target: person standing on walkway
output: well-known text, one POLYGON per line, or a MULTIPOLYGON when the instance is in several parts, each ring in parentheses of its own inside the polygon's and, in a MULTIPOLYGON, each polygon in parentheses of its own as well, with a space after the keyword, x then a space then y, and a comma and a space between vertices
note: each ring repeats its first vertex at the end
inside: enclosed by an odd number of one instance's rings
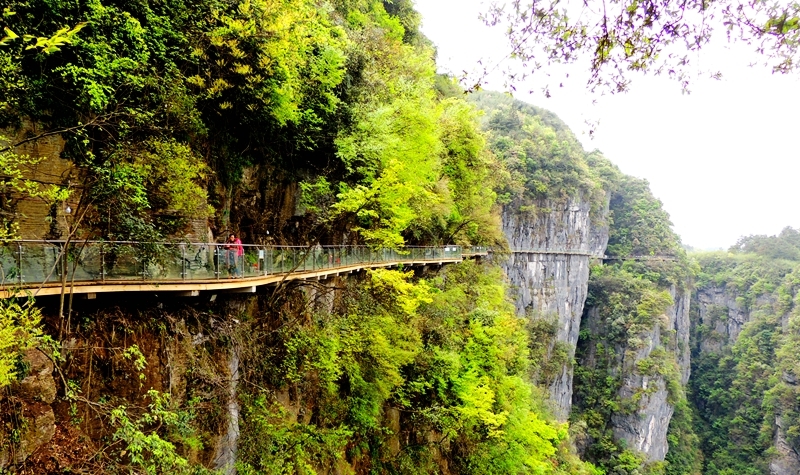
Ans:
POLYGON ((226 251, 226 264, 228 269, 229 277, 232 278, 241 277, 241 272, 239 266, 239 264, 244 252, 241 240, 233 233, 231 233, 228 238, 224 247, 226 251))

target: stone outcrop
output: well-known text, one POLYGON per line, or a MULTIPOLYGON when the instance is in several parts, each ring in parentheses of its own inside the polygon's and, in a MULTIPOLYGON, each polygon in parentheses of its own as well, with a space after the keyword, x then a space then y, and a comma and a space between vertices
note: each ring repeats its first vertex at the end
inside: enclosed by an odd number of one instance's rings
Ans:
POLYGON ((776 416, 776 429, 773 442, 773 446, 776 450, 776 455, 770 463, 769 467, 771 475, 795 475, 800 473, 800 453, 797 452, 786 439, 783 422, 780 416, 776 416))
POLYGON ((721 351, 723 347, 735 342, 745 323, 749 321, 750 317, 748 309, 741 305, 737 300, 736 292, 723 287, 712 286, 699 289, 696 295, 696 325, 705 325, 709 331, 696 343, 701 353, 721 351))
MULTIPOLYGON (((81 200, 81 194, 86 191, 82 183, 86 183, 86 170, 76 166, 74 162, 61 157, 67 143, 60 134, 39 136, 44 132, 38 124, 25 120, 18 129, 10 129, 0 130, 0 135, 8 138, 14 143, 21 143, 15 150, 16 154, 29 160, 21 169, 25 178, 45 187, 55 185, 67 188, 72 192, 66 202, 54 205, 42 199, 16 193, 0 194, 0 218, 15 222, 19 226, 18 232, 19 238, 32 240, 51 239, 65 239, 69 233, 68 223, 73 225, 81 212, 78 208, 81 200)), ((207 218, 187 218, 187 225, 181 237, 193 242, 206 242, 213 241, 213 237, 209 237, 210 231, 207 218)))
POLYGON ((503 266, 511 285, 517 313, 532 318, 542 318, 555 320, 557 331, 551 346, 560 343, 566 346, 568 353, 567 361, 553 381, 547 381, 556 417, 566 421, 570 411, 572 398, 572 361, 577 341, 581 317, 588 287, 589 267, 591 256, 603 256, 608 239, 607 227, 594 225, 590 204, 578 197, 563 203, 543 202, 537 204, 538 214, 521 213, 509 207, 503 211, 502 226, 512 252, 503 266))
POLYGON ((223 433, 220 438, 217 445, 213 461, 213 465, 214 469, 225 475, 235 475, 236 471, 235 466, 239 435, 240 435, 239 420, 240 407, 237 398, 237 391, 239 380, 240 349, 235 346, 231 350, 228 358, 227 393, 228 398, 225 408, 227 419, 227 423, 223 433))
MULTIPOLYGON (((665 375, 659 374, 651 375, 641 374, 636 370, 637 363, 651 357, 657 348, 666 349, 666 358, 674 359, 678 366, 681 386, 685 386, 690 374, 689 345, 690 323, 689 319, 690 293, 673 287, 670 292, 675 303, 666 310, 666 321, 657 323, 651 331, 641 337, 646 343, 634 352, 629 352, 617 370, 622 372, 622 386, 619 392, 621 401, 638 401, 636 410, 629 413, 623 412, 616 413, 611 417, 612 430, 616 439, 624 441, 626 446, 633 448, 644 454, 650 462, 664 460, 668 450, 667 431, 674 411, 665 375)), ((627 349, 619 348, 617 353, 624 354, 627 349)))
MULTIPOLYGON (((517 313, 533 319, 546 319, 556 324, 551 349, 560 343, 567 351, 566 362, 553 380, 547 381, 555 415, 562 420, 567 420, 571 409, 573 393, 573 370, 572 366, 588 289, 589 267, 592 260, 603 256, 608 242, 608 229, 605 223, 608 210, 593 213, 589 204, 578 197, 561 204, 542 202, 536 204, 537 214, 526 214, 507 209, 503 215, 503 230, 512 252, 504 267, 511 285, 517 313)), ((663 375, 641 375, 636 370, 636 362, 649 358, 655 349, 662 348, 667 357, 677 365, 680 385, 687 384, 690 373, 690 293, 683 289, 671 288, 674 303, 653 329, 640 336, 643 344, 634 350, 618 348, 619 362, 613 372, 623 380, 619 395, 622 401, 634 401, 632 411, 616 413, 610 421, 615 438, 626 445, 643 453, 648 461, 663 461, 668 449, 667 432, 673 412, 668 385, 663 375)), ((587 319, 596 314, 596 309, 587 309, 587 319)), ((589 324, 589 332, 605 331, 589 324)), ((592 355, 580 364, 594 364, 592 355)))
POLYGON ((0 431, 0 435, 11 443, 0 445, 0 469, 24 462, 32 453, 52 440, 55 430, 55 417, 52 405, 56 396, 56 385, 52 375, 54 368, 52 361, 38 349, 26 351, 24 358, 25 365, 29 368, 25 377, 11 385, 8 395, 0 404, 4 413, 2 417, 5 428, 0 431), (10 429, 12 433, 4 434, 4 429, 10 429))

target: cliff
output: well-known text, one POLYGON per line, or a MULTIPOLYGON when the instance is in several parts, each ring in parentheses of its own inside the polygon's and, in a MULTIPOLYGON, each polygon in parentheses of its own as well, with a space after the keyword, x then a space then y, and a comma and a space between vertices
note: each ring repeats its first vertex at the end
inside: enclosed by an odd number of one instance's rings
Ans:
MULTIPOLYGON (((750 319, 750 312, 735 289, 722 286, 710 285, 697 289, 694 300, 695 311, 694 326, 696 330, 703 329, 696 334, 697 338, 695 344, 698 354, 719 352, 735 343, 744 326, 750 319)), ((766 304, 769 296, 759 295, 756 304, 766 304)))
MULTIPOLYGON (((619 368, 622 385, 617 394, 621 400, 638 400, 638 404, 631 413, 622 412, 614 414, 611 419, 612 429, 616 438, 625 441, 627 446, 634 448, 645 454, 648 462, 663 461, 669 449, 667 438, 668 427, 674 412, 674 405, 687 382, 690 374, 689 347, 689 307, 691 294, 686 290, 673 287, 669 290, 674 304, 669 307, 658 324, 649 331, 641 335, 644 345, 634 351, 632 361, 621 364, 619 368), (676 375, 664 370, 653 371, 649 363, 660 359, 657 364, 663 364, 668 368, 675 362, 680 372, 680 382, 668 380, 676 375), (666 351, 666 355, 659 354, 657 350, 666 351)), ((619 348, 619 354, 627 354, 627 349, 619 348)))
MULTIPOLYGON (((692 364, 695 377, 690 382, 693 395, 692 401, 697 409, 703 427, 714 427, 718 430, 701 430, 701 440, 705 450, 714 445, 724 449, 708 453, 706 464, 738 470, 751 467, 773 475, 794 475, 800 471, 800 442, 794 434, 798 428, 797 397, 800 392, 797 382, 798 365, 796 328, 798 311, 795 304, 797 271, 797 262, 765 255, 734 253, 711 253, 698 257, 704 274, 696 289, 692 304, 692 364), (719 432, 738 435, 734 438, 727 438, 719 432)), ((779 238, 770 238, 780 243, 782 238, 788 241, 793 233, 785 231, 779 238)))
POLYGON ((471 100, 487 111, 484 122, 493 152, 504 159, 512 173, 521 177, 521 188, 510 190, 514 199, 503 207, 502 228, 511 252, 502 265, 511 286, 511 295, 518 315, 527 321, 533 362, 532 380, 548 390, 551 410, 558 419, 571 421, 580 453, 611 473, 634 459, 638 465, 664 461, 668 448, 668 430, 676 404, 685 401, 683 389, 690 374, 688 268, 666 212, 650 191, 647 182, 624 175, 597 151, 586 153, 570 130, 554 114, 497 94, 481 93, 471 100), (657 259, 640 262, 640 257, 657 259))
MULTIPOLYGON (((629 439, 649 457, 669 416, 673 360, 663 355, 677 338, 656 319, 669 320, 666 293, 634 285, 632 296, 648 310, 625 309, 638 327, 627 331, 622 360, 608 354, 607 368, 574 364, 587 297, 591 295, 593 257, 604 255, 615 231, 614 258, 644 251, 661 255, 657 244, 670 225, 664 216, 618 206, 624 177, 596 152, 586 153, 572 132, 553 114, 500 94, 474 94, 483 116, 464 100, 454 83, 436 75, 434 57, 410 0, 379 2, 294 2, 271 5, 220 5, 203 1, 144 11, 138 3, 90 4, 76 11, 34 0, 23 14, 7 15, 8 29, 26 43, 51 25, 78 25, 68 35, 81 35, 47 54, 47 68, 31 58, 40 51, 14 47, 7 59, 15 79, 4 83, 2 127, 13 124, 17 148, 0 154, 12 176, 27 163, 24 152, 44 158, 30 178, 58 186, 48 201, 34 200, 25 182, 5 182, 0 198, 0 231, 18 229, 22 238, 90 237, 141 242, 160 251, 169 239, 206 241, 233 231, 250 243, 322 244, 367 243, 377 248, 407 245, 452 244, 504 247, 503 233, 512 249, 504 271, 514 286, 511 303, 499 269, 467 262, 445 269, 377 270, 323 282, 285 283, 244 296, 201 291, 194 301, 163 292, 71 301, 39 300, 46 320, 25 322, 45 353, 11 354, 5 373, 23 380, 4 397, 0 462, 22 472, 115 472, 195 474, 214 469, 247 473, 598 473, 571 453, 568 429, 551 418, 537 384, 546 386, 557 419, 586 422, 592 406, 613 408, 615 425, 626 429, 608 435, 617 449, 629 439), (574 379, 593 373, 618 376, 611 406, 575 394, 574 379), (633 418, 642 411, 660 415, 641 428, 633 418), (135 68, 108 73, 111 64, 137 64, 135 68)), ((614 301, 591 303, 612 338, 614 301)), ((619 472, 617 460, 585 451, 607 473, 619 472)), ((0 331, 0 348, 18 345, 19 333, 0 331)), ((637 269, 630 282, 647 277, 651 269, 637 269)), ((81 259, 64 251, 64 263, 81 259)))
POLYGON ((552 323, 555 331, 547 343, 546 358, 551 361, 555 356, 557 346, 566 350, 555 363, 557 368, 549 374, 537 374, 538 381, 548 386, 555 416, 563 421, 569 417, 572 400, 573 360, 580 322, 587 293, 590 259, 603 255, 608 238, 607 228, 593 224, 590 205, 579 196, 565 202, 543 201, 536 207, 551 211, 532 215, 520 213, 509 207, 503 211, 502 227, 511 249, 509 259, 502 264, 511 286, 512 295, 518 315, 535 320, 542 320, 552 323))
POLYGON ((610 196, 607 217, 603 220, 610 223, 604 261, 590 267, 584 312, 580 321, 575 358, 571 421, 577 433, 576 444, 581 455, 610 470, 633 465, 648 465, 647 470, 663 470, 670 445, 670 426, 677 407, 685 403, 684 387, 690 377, 690 303, 693 271, 660 203, 652 194, 646 181, 619 174, 609 179, 610 196))
MULTIPOLYGON (((669 305, 638 321, 623 321, 624 317, 609 310, 609 303, 618 299, 620 294, 608 290, 623 281, 616 275, 616 282, 610 283, 607 275, 604 283, 595 276, 592 286, 593 302, 588 305, 583 317, 576 361, 579 370, 576 379, 575 400, 577 420, 586 420, 589 425, 589 439, 579 448, 587 454, 597 450, 596 445, 607 439, 634 453, 648 463, 663 461, 669 449, 667 436, 675 405, 684 398, 683 388, 689 378, 689 313, 690 293, 685 289, 673 286, 659 299, 669 305)), ((640 308, 647 293, 637 289, 620 297, 640 308)))
POLYGON ((440 268, 405 272, 383 269, 311 282, 291 282, 259 289, 257 294, 220 293, 180 298, 165 293, 112 296, 100 294, 93 300, 76 300, 66 323, 57 317, 57 299, 40 298, 47 333, 64 335, 55 368, 43 354, 34 353, 30 369, 0 406, 17 408, 14 419, 4 420, 13 433, 0 444, 0 466, 21 473, 57 473, 65 469, 187 474, 208 473, 208 468, 226 473, 295 473, 301 465, 307 473, 351 474, 385 472, 414 473, 522 473, 533 463, 558 475, 591 473, 566 447, 563 428, 534 405, 535 388, 527 379, 528 357, 525 330, 507 297, 500 268, 469 261, 440 268))

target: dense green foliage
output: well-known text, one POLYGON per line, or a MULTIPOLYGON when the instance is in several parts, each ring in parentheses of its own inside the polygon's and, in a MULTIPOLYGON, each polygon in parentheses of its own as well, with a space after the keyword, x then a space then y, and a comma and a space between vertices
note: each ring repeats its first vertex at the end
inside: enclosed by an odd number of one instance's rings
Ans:
MULTIPOLYGON (((503 173, 493 156, 487 153, 474 111, 460 98, 443 99, 437 92, 433 50, 418 30, 419 18, 409 1, 339 0, 323 6, 307 0, 178 3, 167 6, 130 1, 75 3, 20 0, 9 3, 0 25, 16 36, 7 36, 0 47, 0 126, 35 126, 40 137, 58 133, 69 142, 65 154, 86 171, 86 182, 77 187, 63 184, 87 210, 83 234, 152 240, 183 233, 188 219, 209 217, 216 232, 240 225, 230 221, 232 204, 251 187, 267 188, 244 178, 272 174, 283 187, 300 182, 300 209, 316 234, 334 229, 356 230, 367 244, 395 246, 410 242, 500 243, 493 209, 503 173), (64 24, 81 26, 55 36, 60 48, 28 47, 27 38, 55 31, 64 24)), ((276 234, 289 223, 278 223, 276 234)))
MULTIPOLYGON (((527 158, 514 165, 512 154, 492 154, 476 108, 457 95, 453 83, 435 73, 434 51, 418 30, 419 17, 408 0, 339 0, 322 4, 306 0, 173 3, 163 4, 124 0, 76 2, 11 1, 0 23, 7 35, 0 43, 0 123, 22 138, 1 150, 17 170, 26 161, 13 153, 15 147, 57 133, 68 143, 62 155, 79 166, 82 183, 62 182, 60 199, 76 203, 74 229, 80 237, 155 241, 184 235, 189 220, 206 220, 216 234, 245 225, 233 212, 235 202, 259 199, 264 214, 271 195, 290 196, 289 217, 279 214, 272 236, 296 244, 325 239, 394 247, 409 243, 503 244, 497 206, 527 189, 528 197, 564 199, 580 194, 603 196, 575 139, 558 121, 520 114, 525 132, 504 131, 503 144, 519 140, 527 158), (41 44, 29 49, 32 38, 42 38, 41 44)), ((269 307, 283 322, 267 329, 250 320, 255 352, 248 354, 248 384, 241 390, 241 435, 238 468, 241 473, 309 473, 335 470, 380 473, 597 473, 570 452, 567 427, 548 416, 542 391, 528 381, 533 367, 525 322, 514 314, 498 269, 466 263, 427 281, 399 271, 373 271, 363 283, 350 282, 340 301, 316 307, 297 292, 278 292, 286 307, 269 307)), ((195 422, 189 397, 171 399, 159 391, 141 395, 148 407, 110 403, 105 395, 80 396, 81 383, 62 381, 71 409, 80 403, 98 413, 94 420, 109 429, 99 437, 110 441, 108 466, 128 465, 133 472, 191 471, 202 465, 190 459, 204 449, 193 431, 213 430, 215 421, 195 422)), ((196 384, 200 401, 222 404, 205 384, 196 384)), ((15 172, 3 185, 33 194, 15 172)), ((266 227, 251 226, 250 240, 266 239, 266 227)), ((7 327, 19 337, 17 309, 7 327)))
POLYGON ((553 114, 497 93, 479 92, 469 99, 484 111, 483 126, 487 131, 490 148, 508 169, 510 176, 504 184, 502 198, 507 204, 506 211, 543 214, 578 199, 591 205, 593 226, 608 226, 609 238, 606 262, 591 267, 589 290, 574 362, 569 361, 567 348, 549 343, 556 333, 547 315, 532 315, 529 327, 535 380, 549 384, 565 364, 574 369, 573 411, 570 417, 580 453, 608 473, 621 474, 659 473, 674 474, 698 474, 701 458, 676 356, 685 349, 685 344, 679 342, 666 314, 675 293, 684 293, 690 288, 697 269, 683 251, 660 201, 653 196, 646 181, 624 175, 597 151, 586 153, 568 128, 553 114), (667 403, 676 408, 676 415, 670 427, 671 447, 665 463, 646 463, 645 456, 627 447, 615 432, 614 417, 623 416, 636 417, 649 396, 661 390, 668 392, 667 403), (648 378, 647 389, 626 387, 626 383, 637 378, 648 378), (660 333, 658 346, 652 342, 655 333, 660 333))
MULTIPOLYGON (((273 239, 295 244, 329 241, 397 247, 407 244, 488 244, 504 247, 498 209, 535 214, 578 201, 591 205, 593 226, 609 226, 608 260, 593 266, 575 362, 566 346, 549 344, 558 329, 545 315, 525 320, 515 315, 498 268, 466 262, 425 278, 410 272, 378 270, 348 282, 329 299, 323 286, 303 292, 282 285, 274 295, 256 297, 265 315, 243 312, 242 335, 231 329, 209 355, 245 340, 239 397, 241 430, 237 468, 241 474, 281 473, 684 474, 763 473, 772 457, 777 421, 789 446, 800 448, 800 407, 796 382, 798 361, 797 262, 800 258, 800 232, 787 228, 777 237, 755 236, 741 239, 729 254, 703 256, 697 285, 729 291, 750 319, 735 343, 725 341, 726 308, 708 308, 711 320, 694 328, 694 340, 718 343, 719 351, 696 351, 688 402, 676 358, 680 344, 665 315, 675 296, 690 286, 698 271, 681 249, 667 216, 645 181, 625 176, 596 150, 587 154, 571 131, 551 113, 497 93, 481 92, 464 101, 456 83, 436 73, 433 48, 419 30, 420 19, 410 0, 258 0, 157 3, 134 0, 12 0, 0 20, 0 126, 9 131, 0 137, 0 194, 76 203, 78 236, 154 241, 185 236, 191 219, 218 234, 246 228, 251 242, 273 239), (673 409, 666 462, 650 463, 615 437, 612 418, 637 414, 643 400, 663 388, 673 409), (62 155, 77 164, 83 181, 46 186, 25 180, 21 170, 38 162, 15 147, 58 134, 68 143, 62 155), (575 410, 570 419, 585 464, 572 451, 568 427, 548 415, 545 390, 531 382, 551 383, 565 364, 575 368, 575 410), (623 397, 626 378, 648 377, 652 384, 623 397), (650 349, 655 330, 661 341, 650 349)), ((109 442, 98 461, 122 471, 191 473, 208 464, 209 431, 220 429, 221 412, 196 413, 195 403, 221 410, 223 384, 209 376, 211 365, 190 365, 185 399, 139 387, 140 405, 95 394, 80 395, 81 383, 63 380, 64 400, 72 409, 83 403, 106 428, 95 439, 109 442)), ((38 309, 9 300, 0 307, 0 387, 9 385, 20 370, 20 355, 40 339, 38 309)), ((15 234, 9 208, 0 212, 0 240, 15 234)), ((159 333, 179 335, 181 324, 171 321, 159 333)), ((145 355, 138 352, 136 371, 143 371, 145 355)))
MULTIPOLYGON (((190 463, 179 451, 177 446, 201 445, 195 438, 196 430, 193 424, 194 415, 189 411, 177 407, 170 400, 170 395, 149 389, 147 396, 149 403, 144 410, 133 410, 123 405, 110 409, 109 417, 111 425, 115 428, 113 438, 116 443, 109 447, 110 459, 122 466, 115 466, 112 462, 105 466, 107 472, 126 472, 154 475, 168 472, 175 475, 210 475, 212 472, 195 463, 190 463), (119 460, 126 460, 126 465, 119 464, 119 460), (164 438, 158 432, 170 434, 164 438), (151 429, 156 426, 160 431, 151 429)), ((108 404, 98 404, 103 409, 108 404)))
POLYGON ((742 253, 751 253, 770 258, 791 260, 795 261, 800 260, 800 232, 789 227, 782 230, 780 234, 776 236, 754 235, 741 238, 730 250, 731 252, 742 253))
POLYGON ((246 396, 239 468, 244 473, 312 473, 316 468, 339 466, 344 459, 361 471, 373 473, 441 473, 445 465, 454 473, 497 474, 517 473, 590 474, 595 472, 569 453, 566 426, 555 422, 546 415, 542 391, 528 382, 529 359, 524 321, 514 315, 499 269, 469 262, 449 267, 430 281, 413 279, 410 273, 395 271, 372 271, 363 285, 350 285, 333 313, 318 308, 309 324, 285 330, 278 345, 283 363, 265 375, 263 384, 282 380, 281 386, 303 395, 300 412, 289 414, 265 393, 252 388, 246 396))
POLYGON ((591 267, 589 293, 574 362, 568 360, 568 349, 550 343, 556 333, 552 323, 546 315, 532 315, 529 327, 535 380, 549 384, 565 364, 574 368, 573 412, 570 417, 581 453, 608 473, 621 474, 649 473, 696 474, 700 456, 691 441, 696 440, 677 361, 679 346, 674 329, 669 327, 666 311, 673 302, 672 291, 683 292, 691 285, 696 268, 683 251, 660 201, 653 196, 646 181, 624 175, 597 151, 586 153, 569 129, 553 114, 497 93, 479 92, 469 99, 484 111, 483 126, 487 131, 490 148, 507 168, 511 176, 504 183, 502 198, 507 204, 506 210, 524 213, 546 213, 575 200, 590 203, 594 227, 609 227, 608 261, 591 267), (621 415, 636 416, 649 395, 662 389, 668 392, 667 402, 677 408, 677 415, 669 433, 670 440, 680 439, 669 452, 666 463, 645 463, 645 456, 625 446, 625 442, 617 439, 612 418, 621 415), (624 381, 638 377, 649 378, 647 389, 637 388, 629 395, 624 381), (652 339, 655 332, 660 333, 659 345, 652 349, 652 339))
POLYGON ((0 390, 17 379, 24 351, 36 346, 43 333, 40 328, 41 312, 34 304, 33 300, 19 302, 15 299, 0 299, 0 390))
MULTIPOLYGON (((419 18, 410 1, 340 0, 323 4, 306 0, 174 3, 163 4, 123 0, 76 2, 11 1, 0 23, 7 35, 0 45, 0 125, 20 138, 2 149, 5 189, 30 194, 39 193, 16 172, 27 163, 13 148, 57 133, 68 143, 62 155, 79 166, 82 183, 59 182, 61 194, 52 198, 76 204, 74 225, 81 237, 152 241, 184 235, 189 220, 206 220, 215 234, 244 225, 232 212, 234 202, 260 194, 263 214, 270 194, 293 196, 293 222, 278 222, 271 236, 293 243, 325 238, 393 247, 408 243, 501 244, 497 193, 509 179, 504 164, 488 151, 476 109, 460 98, 439 93, 446 80, 436 75, 433 50, 418 30, 419 18), (32 49, 28 35, 45 39, 32 49)), ((360 287, 353 281, 333 309, 318 309, 305 325, 290 324, 267 330, 249 362, 254 370, 241 392, 241 433, 238 468, 241 473, 312 473, 326 470, 409 473, 455 470, 464 473, 594 473, 569 452, 566 427, 547 416, 541 394, 526 378, 530 363, 524 323, 513 314, 498 272, 467 264, 430 283, 396 271, 375 271, 360 287), (275 396, 283 391, 305 398, 309 417, 293 412, 293 405, 275 396)), ((83 382, 63 381, 73 426, 81 426, 78 405, 92 409, 100 440, 110 441, 95 463, 141 473, 198 471, 197 455, 221 416, 201 415, 196 423, 189 392, 216 411, 222 403, 202 380, 209 365, 196 365, 186 394, 153 392, 133 404, 122 397, 92 394, 83 382)), ((38 326, 22 308, 11 308, 3 322, 3 375, 11 378, 21 351, 31 345, 23 333, 38 326)), ((256 227, 248 239, 263 239, 256 227)), ((292 308, 291 319, 306 316, 292 308)))
MULTIPOLYGON (((640 401, 652 392, 665 387, 669 393, 668 402, 675 404, 684 398, 678 367, 672 352, 677 343, 671 340, 665 311, 673 302, 669 292, 647 277, 618 266, 594 266, 591 271, 587 311, 581 325, 581 332, 576 355, 574 406, 572 420, 585 422, 591 443, 586 451, 587 457, 612 473, 634 473, 643 464, 643 457, 620 444, 613 434, 612 417, 618 414, 632 415, 640 408, 640 401), (654 378, 645 390, 639 387, 631 397, 622 397, 623 380, 634 375, 654 378), (641 359, 640 352, 653 344, 651 340, 655 326, 660 326, 663 338, 659 347, 649 352, 645 358, 641 359)), ((654 474, 658 468, 649 467, 654 474)))
POLYGON ((669 445, 669 450, 665 458, 666 462, 665 475, 698 475, 702 473, 702 466, 704 455, 701 449, 699 437, 696 432, 694 424, 696 417, 688 400, 682 399, 675 404, 673 416, 670 421, 669 430, 667 437, 667 441, 669 445))
POLYGON ((672 230, 668 214, 662 207, 662 203, 651 194, 647 181, 626 176, 620 180, 619 191, 612 195, 610 205, 612 212, 613 225, 610 230, 607 254, 614 257, 643 256, 657 256, 672 257, 679 253, 679 239, 672 230))

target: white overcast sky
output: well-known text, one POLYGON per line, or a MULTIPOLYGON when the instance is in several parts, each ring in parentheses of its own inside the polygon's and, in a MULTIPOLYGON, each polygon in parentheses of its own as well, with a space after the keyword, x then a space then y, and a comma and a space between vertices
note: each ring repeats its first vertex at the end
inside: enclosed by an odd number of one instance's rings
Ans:
MULTIPOLYGON (((540 94, 542 83, 517 84, 515 97, 553 111, 573 129, 587 150, 598 148, 625 173, 647 179, 655 195, 661 199, 684 243, 703 249, 730 247, 741 236, 753 234, 776 234, 785 226, 800 228, 800 154, 799 150, 800 76, 773 75, 764 66, 748 67, 749 62, 764 61, 744 48, 720 43, 719 47, 696 58, 702 70, 722 69, 723 80, 698 78, 691 86, 691 94, 682 94, 678 83, 664 78, 652 77, 635 78, 630 91, 624 94, 601 96, 588 94, 580 77, 585 77, 585 66, 575 64, 569 72, 572 79, 559 89, 552 88, 561 79, 548 79, 553 96, 549 99, 540 94), (593 139, 589 138, 587 121, 597 122, 593 139)), ((485 27, 477 17, 488 5, 481 0, 416 0, 416 6, 423 18, 422 31, 437 45, 439 70, 456 74, 480 70, 479 61, 493 65, 501 61, 508 51, 502 29, 485 27)), ((502 74, 490 77, 487 89, 504 90, 502 74)), ((517 66, 511 61, 506 61, 501 68, 517 66)))

